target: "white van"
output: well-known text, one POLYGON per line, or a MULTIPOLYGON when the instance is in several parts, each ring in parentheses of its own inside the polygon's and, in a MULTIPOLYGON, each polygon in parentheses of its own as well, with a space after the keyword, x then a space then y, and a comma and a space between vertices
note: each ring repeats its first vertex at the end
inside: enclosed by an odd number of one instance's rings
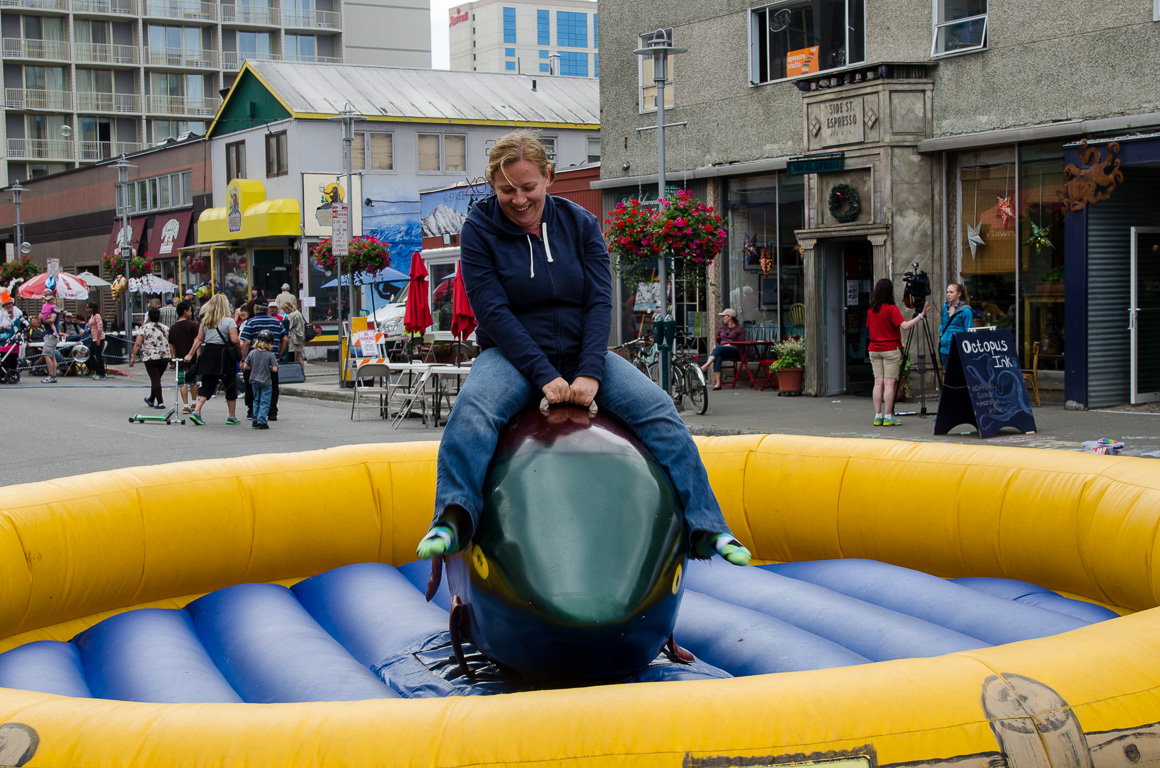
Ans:
MULTIPOLYGON (((460 251, 458 247, 423 250, 422 257, 429 271, 428 290, 428 301, 434 320, 433 324, 428 330, 435 339, 451 340, 450 320, 453 291, 453 279, 457 273, 460 251)), ((377 330, 390 336, 404 335, 403 319, 409 284, 405 284, 389 304, 376 308, 373 314, 377 330)), ((474 332, 469 338, 474 340, 474 332)))

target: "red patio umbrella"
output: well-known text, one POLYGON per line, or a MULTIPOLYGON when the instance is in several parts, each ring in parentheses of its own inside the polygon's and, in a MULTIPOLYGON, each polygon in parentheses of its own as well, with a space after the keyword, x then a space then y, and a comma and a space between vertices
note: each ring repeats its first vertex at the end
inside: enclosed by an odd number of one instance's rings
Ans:
POLYGON ((452 323, 451 328, 453 336, 464 341, 476 328, 477 322, 469 302, 460 272, 454 279, 454 286, 452 302, 452 323))
POLYGON ((403 321, 405 331, 410 334, 423 334, 433 322, 433 317, 431 313, 428 294, 428 271, 421 257, 420 252, 414 252, 411 261, 408 290, 403 321))
MULTIPOLYGON (((48 288, 59 298, 73 300, 84 300, 90 295, 85 282, 74 275, 66 273, 58 273, 52 286, 48 288)), ((48 273, 41 273, 20 286, 18 293, 21 298, 39 298, 48 286, 48 273)))

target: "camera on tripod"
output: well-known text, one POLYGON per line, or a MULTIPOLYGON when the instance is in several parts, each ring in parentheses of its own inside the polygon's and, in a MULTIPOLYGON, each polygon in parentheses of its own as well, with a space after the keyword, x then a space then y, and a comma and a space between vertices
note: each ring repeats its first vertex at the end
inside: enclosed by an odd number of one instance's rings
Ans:
POLYGON ((906 307, 914 309, 916 314, 921 313, 924 309, 927 297, 931 295, 931 288, 929 278, 926 272, 919 269, 919 263, 916 261, 911 264, 912 271, 904 273, 904 280, 905 284, 903 300, 906 307))

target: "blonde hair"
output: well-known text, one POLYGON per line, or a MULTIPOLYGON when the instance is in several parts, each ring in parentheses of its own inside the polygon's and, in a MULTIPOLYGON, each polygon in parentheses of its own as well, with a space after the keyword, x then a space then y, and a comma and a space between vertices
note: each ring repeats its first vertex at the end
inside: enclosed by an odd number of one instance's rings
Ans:
POLYGON ((267 351, 272 349, 272 345, 271 342, 259 339, 255 343, 256 348, 260 350, 267 351))
POLYGON ((494 188, 497 173, 502 173, 502 168, 520 160, 530 161, 539 168, 543 176, 547 177, 553 172, 554 167, 548 158, 546 150, 535 134, 526 130, 518 130, 507 134, 496 141, 489 153, 489 160, 485 174, 485 181, 494 188))
POLYGON ((201 309, 200 314, 201 324, 207 328, 215 329, 224 317, 231 315, 228 300, 224 294, 218 293, 211 297, 207 303, 201 309))
POLYGON ((281 308, 284 310, 291 312, 297 311, 297 306, 295 301, 287 299, 289 300, 284 301, 281 308))

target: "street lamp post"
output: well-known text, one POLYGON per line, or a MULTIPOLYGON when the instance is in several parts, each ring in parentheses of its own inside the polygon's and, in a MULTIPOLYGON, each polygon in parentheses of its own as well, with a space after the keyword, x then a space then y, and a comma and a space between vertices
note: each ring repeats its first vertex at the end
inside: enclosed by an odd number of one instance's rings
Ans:
MULTIPOLYGON (((667 71, 669 56, 684 53, 687 49, 675 47, 669 42, 667 34, 659 28, 645 47, 634 50, 634 54, 641 56, 650 56, 652 60, 656 90, 658 159, 658 200, 665 195, 666 180, 665 171, 665 84, 668 78, 667 71)), ((675 322, 668 311, 668 277, 667 272, 668 252, 662 251, 658 260, 658 276, 660 284, 659 312, 661 317, 658 348, 661 360, 661 385, 665 392, 671 394, 670 370, 670 346, 675 334, 675 322)))
POLYGON ((17 181, 16 183, 6 190, 12 193, 13 197, 15 217, 15 229, 14 258, 18 258, 21 253, 27 253, 31 250, 30 246, 27 247, 23 240, 21 213, 21 195, 28 190, 17 181))
POLYGON ((128 163, 126 156, 123 153, 114 166, 118 172, 118 206, 121 218, 121 228, 118 234, 117 242, 123 262, 125 285, 125 320, 126 358, 130 356, 132 328, 132 311, 129 288, 130 270, 130 261, 132 254, 131 238, 128 232, 128 169, 134 166, 128 163))
MULTIPOLYGON (((330 118, 342 120, 343 126, 343 140, 345 149, 346 195, 345 201, 347 205, 348 217, 348 233, 353 217, 351 207, 355 202, 352 189, 352 158, 353 124, 357 115, 351 103, 347 102, 337 118, 330 118)), ((341 304, 342 256, 335 254, 337 268, 339 305, 339 319, 341 322, 341 304)), ((348 311, 353 313, 353 291, 354 277, 353 270, 349 274, 348 295, 348 311)))

